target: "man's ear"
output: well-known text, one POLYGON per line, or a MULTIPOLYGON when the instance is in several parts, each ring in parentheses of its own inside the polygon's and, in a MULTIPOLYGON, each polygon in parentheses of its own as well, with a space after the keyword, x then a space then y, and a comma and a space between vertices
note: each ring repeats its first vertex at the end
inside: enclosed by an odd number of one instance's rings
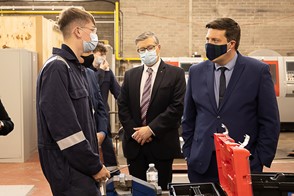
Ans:
POLYGON ((231 43, 231 49, 235 49, 236 47, 236 41, 232 40, 231 43))
POLYGON ((74 33, 78 38, 82 37, 82 33, 80 28, 79 27, 75 27, 73 31, 73 35, 74 33))

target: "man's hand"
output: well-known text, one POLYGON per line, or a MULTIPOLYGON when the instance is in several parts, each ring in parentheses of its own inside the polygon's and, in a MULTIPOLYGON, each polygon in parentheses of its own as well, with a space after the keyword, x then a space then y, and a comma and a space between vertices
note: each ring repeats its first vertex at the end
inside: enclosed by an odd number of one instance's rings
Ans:
POLYGON ((109 71, 109 64, 107 60, 106 59, 102 62, 104 63, 101 63, 100 68, 104 70, 105 71, 109 71))
POLYGON ((152 141, 152 132, 149 127, 150 126, 143 126, 145 127, 140 127, 134 128, 135 132, 132 136, 132 138, 138 142, 139 144, 144 145, 144 144, 152 141))
POLYGON ((103 182, 107 180, 109 177, 110 179, 110 173, 106 168, 103 164, 103 167, 102 168, 97 174, 93 175, 93 178, 98 182, 103 182))

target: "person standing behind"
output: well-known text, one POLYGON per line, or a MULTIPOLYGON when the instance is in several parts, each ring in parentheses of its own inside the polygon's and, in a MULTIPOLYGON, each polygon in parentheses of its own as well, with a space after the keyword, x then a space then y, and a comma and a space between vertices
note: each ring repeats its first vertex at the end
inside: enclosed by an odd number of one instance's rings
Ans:
POLYGON ((99 147, 103 143, 104 139, 107 134, 107 130, 108 120, 107 115, 103 101, 99 85, 97 83, 98 79, 97 76, 93 70, 89 68, 86 68, 85 70, 88 82, 91 100, 93 104, 94 109, 94 113, 97 131, 98 143, 99 147))
POLYGON ((108 119, 107 134, 105 137, 104 141, 101 146, 102 148, 103 153, 104 163, 106 166, 117 166, 118 164, 113 145, 110 121, 110 108, 108 102, 109 91, 113 95, 115 99, 117 99, 120 92, 120 86, 117 81, 114 74, 110 68, 109 69, 109 64, 106 58, 107 49, 106 48, 103 44, 99 43, 93 51, 94 56, 94 60, 92 64, 93 65, 93 69, 96 70, 96 73, 98 77, 98 81, 100 88, 102 97, 106 111, 108 119))
POLYGON ((78 196, 83 195, 94 196, 101 195, 99 188, 99 183, 110 177, 110 173, 100 161, 98 151, 98 143, 96 135, 96 129, 93 116, 93 105, 90 98, 86 75, 84 66, 79 63, 79 59, 82 53, 90 51, 94 49, 98 42, 94 19, 92 15, 85 11, 80 9, 71 7, 62 11, 59 17, 58 24, 64 39, 61 49, 53 48, 53 56, 46 61, 38 77, 37 84, 37 114, 38 136, 38 151, 43 172, 50 185, 53 195, 59 195, 78 196))
POLYGON ((172 181, 172 167, 173 159, 180 154, 179 134, 178 130, 183 112, 183 104, 186 85, 185 80, 184 72, 181 68, 169 65, 160 59, 160 51, 161 47, 157 36, 151 32, 145 32, 139 35, 135 41, 138 52, 142 61, 143 65, 132 69, 125 72, 124 80, 118 100, 119 117, 124 129, 122 141, 124 155, 127 159, 127 163, 130 164, 129 169, 130 174, 136 177, 146 181, 146 172, 149 163, 154 163, 158 173, 158 183, 164 191, 167 189, 167 184, 172 181))
POLYGON ((99 79, 98 80, 98 76, 95 72, 96 70, 93 66, 94 56, 92 51, 91 51, 87 53, 83 53, 79 61, 86 68, 85 70, 89 86, 91 98, 92 100, 95 112, 94 113, 96 123, 97 133, 98 142, 99 148, 104 141, 106 134, 107 136, 108 117, 104 103, 101 93, 100 87, 98 83, 99 79))
MULTIPOLYGON (((98 73, 99 66, 94 67, 95 63, 93 52, 81 56, 84 66, 87 67, 86 71, 89 84, 91 88, 94 93, 92 97, 95 104, 94 104, 98 110, 98 112, 95 112, 96 122, 98 128, 97 133, 99 147, 101 147, 102 153, 101 153, 103 160, 103 164, 107 167, 114 166, 118 166, 117 160, 112 141, 111 134, 109 127, 110 126, 109 119, 109 109, 107 99, 109 98, 107 97, 105 102, 105 96, 102 96, 101 87, 99 84, 100 79, 100 75, 98 73), (102 104, 105 111, 106 112, 102 112, 98 107, 102 108, 102 104)), ((100 44, 98 44, 94 50, 96 50, 100 44)), ((118 172, 113 175, 120 174, 118 172)), ((103 46, 105 49, 106 52, 106 48, 103 46)), ((108 95, 108 89, 107 94, 108 95)))
MULTIPOLYGON (((93 50, 94 57, 93 66, 97 71, 99 79, 99 83, 102 95, 107 112, 111 111, 108 102, 109 91, 113 95, 115 99, 117 99, 120 92, 121 87, 116 79, 114 74, 112 70, 110 69, 109 64, 106 58, 107 49, 106 48, 103 44, 99 43, 98 43, 97 47, 93 50)), ((110 126, 109 124, 109 129, 107 130, 111 131, 110 126)))
POLYGON ((14 124, 8 114, 0 98, 0 135, 6 136, 7 135, 14 129, 14 124))
POLYGON ((184 114, 182 125, 183 131, 182 135, 184 140, 183 153, 186 158, 188 167, 188 175, 190 182, 218 182, 218 175, 213 136, 215 132, 225 132, 221 125, 223 124, 229 129, 229 136, 237 142, 243 142, 245 134, 249 135, 250 139, 249 143, 246 147, 252 155, 254 160, 250 160, 251 172, 262 172, 263 166, 270 167, 276 151, 280 128, 279 115, 276 97, 272 80, 268 65, 255 59, 243 56, 239 53, 238 48, 240 41, 241 31, 237 22, 229 18, 220 18, 211 22, 206 25, 207 30, 206 41, 206 55, 209 60, 203 62, 192 66, 189 71, 189 76, 185 98, 184 114))

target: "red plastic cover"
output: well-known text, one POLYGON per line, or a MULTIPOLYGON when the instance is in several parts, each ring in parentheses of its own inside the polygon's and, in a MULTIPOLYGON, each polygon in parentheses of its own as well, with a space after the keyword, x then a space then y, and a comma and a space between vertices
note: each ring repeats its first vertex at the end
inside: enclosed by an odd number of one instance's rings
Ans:
POLYGON ((214 140, 216 152, 217 161, 218 169, 218 173, 221 186, 228 196, 253 196, 252 189, 252 185, 250 173, 249 160, 250 152, 246 149, 242 147, 226 134, 214 133, 214 140))

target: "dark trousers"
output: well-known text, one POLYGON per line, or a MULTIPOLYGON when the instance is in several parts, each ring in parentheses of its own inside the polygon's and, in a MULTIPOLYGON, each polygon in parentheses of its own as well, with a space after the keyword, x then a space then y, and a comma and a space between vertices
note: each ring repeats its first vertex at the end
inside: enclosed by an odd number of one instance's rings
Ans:
POLYGON ((172 180, 172 167, 173 159, 163 160, 159 160, 154 158, 154 157, 150 151, 146 146, 143 146, 136 159, 127 159, 127 163, 130 164, 129 169, 129 173, 133 176, 142 180, 146 181, 146 172, 149 167, 149 163, 154 163, 155 167, 158 171, 158 184, 162 189, 163 190, 167 190, 167 184, 171 182, 172 180))
POLYGON ((211 158, 210 164, 207 171, 203 174, 200 174, 191 168, 188 167, 188 177, 190 182, 193 183, 201 183, 210 182, 214 182, 218 183, 219 181, 218 176, 218 172, 216 158, 216 154, 214 151, 211 158))
POLYGON ((101 146, 103 154, 104 165, 107 167, 112 166, 118 166, 116 154, 115 153, 113 144, 112 139, 109 135, 107 135, 104 140, 101 146))

